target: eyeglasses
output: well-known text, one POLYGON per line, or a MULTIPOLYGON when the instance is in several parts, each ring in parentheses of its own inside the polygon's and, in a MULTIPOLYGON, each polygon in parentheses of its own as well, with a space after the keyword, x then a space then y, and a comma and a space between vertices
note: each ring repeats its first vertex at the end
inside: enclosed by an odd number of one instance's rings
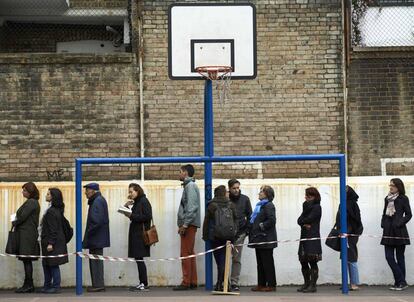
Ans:
POLYGON ((396 187, 396 185, 394 184, 390 184, 389 187, 396 187))

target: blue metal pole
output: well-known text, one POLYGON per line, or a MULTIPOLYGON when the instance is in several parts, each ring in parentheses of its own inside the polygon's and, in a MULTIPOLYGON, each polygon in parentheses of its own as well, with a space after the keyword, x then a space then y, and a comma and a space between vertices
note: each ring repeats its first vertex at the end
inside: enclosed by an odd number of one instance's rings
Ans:
MULTIPOLYGON (((76 174, 75 179, 76 185, 75 190, 76 188, 76 252, 82 252, 82 162, 77 159, 76 162, 76 169, 75 167, 76 174)), ((82 280, 82 259, 78 254, 76 257, 76 295, 83 295, 82 280)))
MULTIPOLYGON (((340 233, 347 233, 347 218, 346 195, 346 166, 345 157, 346 156, 342 155, 339 160, 340 168, 340 222, 341 226, 340 233)), ((347 245, 347 238, 341 238, 341 257, 342 279, 342 294, 348 294, 348 268, 347 264, 348 260, 347 245)))
MULTIPOLYGON (((204 155, 211 158, 214 154, 213 123, 213 104, 212 85, 212 81, 208 79, 205 81, 204 102, 204 155)), ((212 162, 205 162, 205 208, 207 211, 208 201, 212 199, 212 162)), ((205 289, 209 291, 213 290, 213 274, 212 257, 211 252, 205 256, 205 289)), ((206 251, 211 248, 211 243, 208 241, 206 241, 205 246, 206 251)))

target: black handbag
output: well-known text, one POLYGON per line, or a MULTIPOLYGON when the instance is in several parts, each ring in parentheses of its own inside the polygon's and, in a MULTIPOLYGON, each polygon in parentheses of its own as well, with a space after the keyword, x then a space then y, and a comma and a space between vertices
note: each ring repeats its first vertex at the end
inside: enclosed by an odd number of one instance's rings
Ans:
POLYGON ((8 239, 7 241, 5 253, 10 254, 16 255, 18 252, 18 233, 14 230, 16 229, 12 227, 8 234, 8 239))
POLYGON ((340 251, 341 250, 340 233, 336 228, 336 223, 335 225, 330 232, 327 239, 326 238, 325 244, 329 247, 336 251, 340 251))

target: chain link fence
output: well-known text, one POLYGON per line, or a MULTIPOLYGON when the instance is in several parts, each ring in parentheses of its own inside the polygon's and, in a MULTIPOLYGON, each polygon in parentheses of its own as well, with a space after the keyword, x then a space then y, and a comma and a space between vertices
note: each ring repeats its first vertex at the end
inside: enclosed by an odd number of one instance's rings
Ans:
POLYGON ((399 47, 414 46, 414 0, 352 0, 351 16, 352 30, 352 47, 399 47))
POLYGON ((33 52, 50 53, 108 53, 127 52, 131 50, 130 43, 131 39, 130 32, 130 14, 131 0, 0 0, 0 53, 29 53, 33 52))

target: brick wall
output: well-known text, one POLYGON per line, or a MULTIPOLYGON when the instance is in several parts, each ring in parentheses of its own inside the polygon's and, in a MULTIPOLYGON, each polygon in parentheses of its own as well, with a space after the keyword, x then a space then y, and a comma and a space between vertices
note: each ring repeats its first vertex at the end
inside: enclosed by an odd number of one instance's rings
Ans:
MULTIPOLYGON (((381 171, 380 158, 413 157, 414 136, 414 51, 382 51, 377 49, 371 52, 353 52, 350 69, 349 78, 349 169, 350 175, 379 175, 381 171)), ((414 163, 387 164, 387 173, 391 175, 408 175, 414 173, 414 163)))
MULTIPOLYGON (((215 92, 215 155, 319 154, 343 152, 343 131, 341 61, 341 30, 340 1, 274 0, 253 1, 257 8, 258 75, 255 80, 232 82, 232 99, 220 105, 215 92)), ((45 180, 48 172, 65 168, 65 177, 70 178, 74 156, 139 156, 138 124, 137 67, 130 61, 123 61, 124 55, 114 56, 114 61, 103 63, 99 61, 85 62, 74 56, 61 56, 57 63, 50 62, 47 56, 41 61, 36 55, 30 59, 24 55, 15 57, 15 64, 6 58, 0 64, 0 85, 1 110, 0 123, 0 158, 3 162, 0 176, 1 180, 45 180), (22 61, 34 60, 36 64, 20 64, 20 57, 22 61), (92 116, 99 116, 95 124, 92 116)), ((144 30, 144 64, 145 140, 147 156, 183 156, 203 154, 203 81, 173 81, 168 78, 167 53, 167 21, 168 5, 175 1, 149 1, 142 1, 144 30)), ((214 177, 307 177, 337 175, 337 164, 328 162, 294 163, 265 163, 261 166, 249 165, 215 165, 214 177)), ((138 176, 138 167, 97 168, 88 169, 86 177, 101 179, 119 179, 138 176)), ((145 177, 155 179, 176 178, 177 165, 147 166, 145 177)))
MULTIPOLYGON (((222 105, 215 101, 215 154, 222 155, 315 154, 342 152, 343 137, 341 59, 341 26, 340 1, 252 1, 257 7, 258 75, 255 80, 232 82, 232 100, 222 105)), ((144 61, 146 118, 145 123, 147 156, 200 155, 203 151, 203 81, 173 81, 168 78, 167 67, 167 6, 175 1, 143 1, 145 53, 144 61)), ((335 164, 323 162, 319 163, 293 163, 263 164, 263 176, 268 177, 286 177, 336 175, 337 169, 335 164)), ((153 167, 147 169, 147 175, 153 178, 169 176, 173 177, 175 171, 166 171, 169 167, 153 167)), ((236 174, 231 166, 215 166, 215 177, 229 177, 236 174)), ((257 169, 247 167, 237 171, 239 177, 257 177, 257 169)))
MULTIPOLYGON (((71 180, 75 157, 130 157, 139 155, 139 140, 136 75, 137 69, 132 55, 128 54, 112 56, 95 56, 44 54, 46 55, 11 55, 0 57, 0 167, 0 181, 17 181, 57 179, 71 180)), ((85 168, 85 179, 93 178, 104 179, 124 179, 136 177, 140 172, 135 165, 123 168, 117 167, 85 168)))

